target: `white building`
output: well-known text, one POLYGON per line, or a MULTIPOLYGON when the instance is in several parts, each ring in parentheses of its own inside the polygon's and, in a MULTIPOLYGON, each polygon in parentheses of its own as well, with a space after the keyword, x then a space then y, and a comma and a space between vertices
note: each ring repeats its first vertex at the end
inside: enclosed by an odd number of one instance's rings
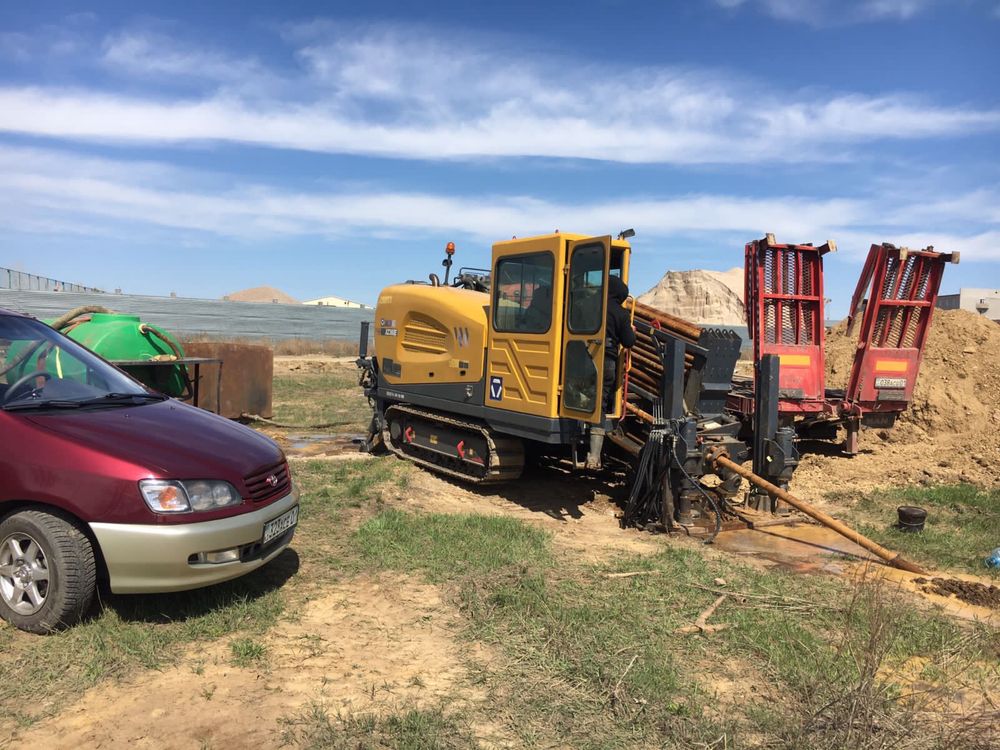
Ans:
POLYGON ((980 314, 992 320, 1000 322, 1000 289, 976 288, 961 288, 958 294, 940 295, 937 302, 937 307, 941 309, 961 309, 980 314))
POLYGON ((302 304, 311 305, 361 309, 367 309, 371 307, 365 304, 333 296, 329 296, 303 302, 302 304))

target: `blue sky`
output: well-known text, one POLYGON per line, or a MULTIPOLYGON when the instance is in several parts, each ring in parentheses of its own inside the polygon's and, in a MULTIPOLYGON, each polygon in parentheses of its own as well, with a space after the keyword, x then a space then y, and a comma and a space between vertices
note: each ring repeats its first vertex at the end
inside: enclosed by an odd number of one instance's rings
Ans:
POLYGON ((604 235, 635 227, 632 288, 644 292, 667 270, 740 266, 744 242, 772 231, 784 242, 837 241, 840 251, 826 260, 830 315, 843 314, 869 245, 884 241, 963 253, 961 266, 948 268, 944 287, 1000 286, 1000 0, 733 0, 546 2, 215 2, 54 2, 4 3, 0 11, 0 265, 127 292, 212 297, 268 282, 302 299, 333 293, 371 302, 385 284, 437 271, 444 243, 455 240, 460 264, 484 265, 492 241, 554 230, 604 235))

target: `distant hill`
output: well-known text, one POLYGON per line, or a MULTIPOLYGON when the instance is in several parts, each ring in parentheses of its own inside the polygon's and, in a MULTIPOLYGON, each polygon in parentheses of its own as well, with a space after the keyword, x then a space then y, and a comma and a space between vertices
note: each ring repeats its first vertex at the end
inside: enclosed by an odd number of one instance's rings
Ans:
POLYGON ((654 287, 639 297, 639 301, 673 315, 699 324, 740 326, 745 324, 745 312, 742 300, 743 290, 743 271, 737 267, 725 272, 696 270, 686 271, 668 271, 654 287))
POLYGON ((232 301, 260 303, 299 304, 299 301, 282 291, 270 286, 261 286, 239 291, 227 295, 224 299, 232 301))

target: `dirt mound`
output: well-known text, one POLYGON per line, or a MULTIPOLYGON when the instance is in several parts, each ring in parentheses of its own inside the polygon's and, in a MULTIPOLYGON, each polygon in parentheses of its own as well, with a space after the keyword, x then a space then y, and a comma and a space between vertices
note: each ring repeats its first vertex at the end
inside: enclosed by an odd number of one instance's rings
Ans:
POLYGON ((262 286, 234 292, 223 298, 230 301, 261 303, 299 304, 299 301, 279 289, 269 286, 262 286))
MULTIPOLYGON (((881 487, 913 484, 968 483, 989 487, 1000 486, 1000 365, 1000 326, 969 311, 936 309, 911 407, 902 414, 893 429, 865 429, 861 436, 861 453, 850 459, 834 453, 814 452, 805 444, 803 458, 792 485, 807 497, 819 498, 830 492, 856 491, 862 492, 881 487)), ((840 323, 827 335, 827 388, 846 388, 856 345, 856 334, 847 337, 845 323, 840 323)))
POLYGON ((668 271, 654 287, 638 298, 639 302, 651 306, 671 315, 702 324, 729 325, 740 326, 745 324, 745 311, 742 299, 742 272, 739 268, 724 272, 696 270, 686 271, 668 271))
MULTIPOLYGON (((939 310, 935 313, 911 406, 900 418, 900 422, 910 425, 930 437, 954 434, 980 434, 984 432, 1000 432, 1000 325, 974 313, 961 310, 939 310)), ((846 336, 846 324, 841 322, 827 336, 827 386, 833 388, 846 387, 856 347, 856 335, 846 336)))

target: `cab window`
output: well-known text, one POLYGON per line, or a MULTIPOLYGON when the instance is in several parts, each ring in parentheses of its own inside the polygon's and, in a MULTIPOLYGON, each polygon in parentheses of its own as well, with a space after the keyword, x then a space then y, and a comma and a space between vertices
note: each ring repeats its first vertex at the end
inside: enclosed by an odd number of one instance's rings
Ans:
POLYGON ((494 331, 505 332, 544 333, 549 330, 552 318, 552 294, 554 271, 554 256, 548 252, 536 253, 502 258, 497 261, 494 285, 495 290, 493 316, 494 331))
POLYGON ((580 246, 574 250, 570 264, 569 306, 568 327, 570 332, 576 334, 586 334, 597 333, 602 327, 604 320, 605 279, 604 275, 605 261, 603 244, 580 246))

